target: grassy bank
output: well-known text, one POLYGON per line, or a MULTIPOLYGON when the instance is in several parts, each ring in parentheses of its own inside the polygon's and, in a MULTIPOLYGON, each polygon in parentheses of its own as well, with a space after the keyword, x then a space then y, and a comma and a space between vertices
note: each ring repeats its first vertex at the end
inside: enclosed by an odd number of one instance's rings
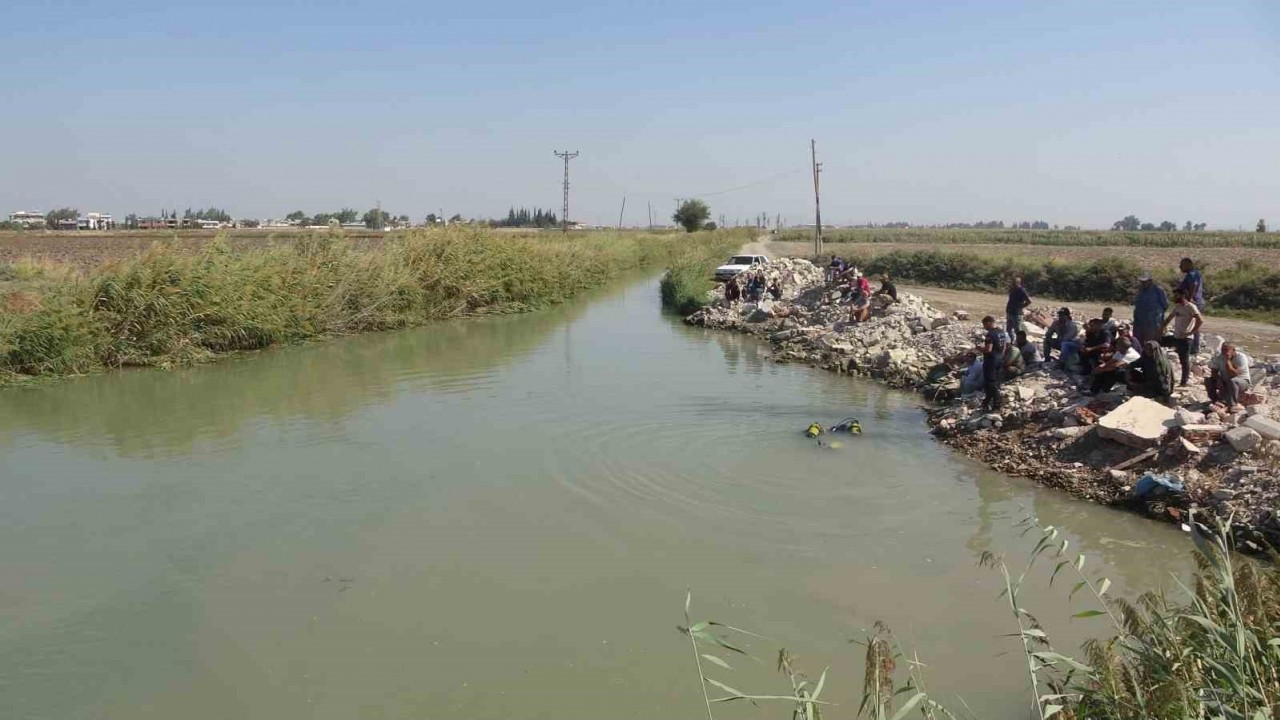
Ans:
POLYGON ((707 304, 707 293, 714 285, 712 278, 716 266, 723 261, 725 254, 733 251, 734 247, 727 247, 726 251, 709 257, 697 252, 684 252, 673 258, 660 283, 660 291, 663 307, 687 316, 707 304))
MULTIPOLYGON (((1280 233, 1231 232, 1227 231, 1171 232, 1140 232, 1076 230, 964 229, 928 228, 844 228, 824 231, 824 243, 880 243, 938 245, 995 244, 1053 246, 1185 248, 1280 248, 1280 233)), ((813 229, 789 229, 780 232, 775 240, 787 242, 812 242, 813 229)))
MULTIPOLYGON (((1131 302, 1143 268, 1129 258, 1115 257, 1069 262, 1010 256, 999 258, 968 253, 933 250, 896 250, 864 258, 853 255, 846 258, 871 274, 889 273, 898 280, 932 286, 975 291, 1004 292, 1011 276, 1020 275, 1032 296, 1043 295, 1069 301, 1131 302)), ((1217 312, 1227 311, 1273 321, 1275 312, 1280 309, 1280 271, 1242 259, 1229 267, 1205 270, 1209 310, 1217 312)), ((1157 280, 1168 287, 1179 279, 1173 271, 1156 272, 1157 280)))
POLYGON ((0 270, 0 384, 38 376, 70 375, 123 366, 172 366, 211 359, 219 355, 330 336, 409 327, 441 318, 526 311, 557 303, 637 268, 662 266, 677 257, 719 257, 742 242, 728 233, 686 235, 629 233, 558 237, 515 237, 484 231, 460 229, 399 234, 374 248, 360 248, 340 234, 316 233, 264 248, 235 250, 226 242, 214 241, 194 252, 159 243, 143 254, 79 274, 57 263, 12 263, 0 270))

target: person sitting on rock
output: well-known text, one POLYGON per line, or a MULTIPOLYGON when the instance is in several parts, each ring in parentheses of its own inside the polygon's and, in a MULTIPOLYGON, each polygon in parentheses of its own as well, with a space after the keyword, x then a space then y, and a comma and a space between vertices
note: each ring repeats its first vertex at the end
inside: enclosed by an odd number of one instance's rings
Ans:
POLYGON ((1016 344, 1020 351, 1022 363, 1025 368, 1032 368, 1040 363, 1039 352, 1036 344, 1030 341, 1025 330, 1018 330, 1016 333, 1016 344))
POLYGON ((767 292, 773 300, 778 301, 782 299, 782 292, 778 280, 774 279, 768 287, 767 292))
POLYGON ((1023 374, 1026 368, 1021 350, 1014 342, 1006 342, 1003 358, 1003 376, 1006 381, 1017 377, 1023 374))
POLYGON ((826 281, 828 284, 835 283, 844 272, 846 268, 844 260, 838 256, 832 254, 826 275, 826 281))
POLYGON ((1142 355, 1136 363, 1130 363, 1125 373, 1126 385, 1132 394, 1157 400, 1168 405, 1174 386, 1174 375, 1172 366, 1164 352, 1156 341, 1148 341, 1143 347, 1142 355))
POLYGON ((1241 394, 1248 391, 1251 386, 1250 369, 1251 359, 1231 343, 1223 343, 1220 352, 1209 362, 1210 376, 1205 382, 1210 402, 1220 402, 1233 411, 1237 411, 1241 394))
POLYGON ((1092 376, 1089 393, 1094 395, 1109 391, 1118 382, 1125 378, 1125 372, 1128 367, 1141 359, 1142 355, 1125 340, 1116 342, 1115 349, 1106 351, 1091 372, 1092 376))
POLYGON ((1044 361, 1047 362, 1052 359, 1052 350, 1059 349, 1059 360, 1064 363, 1068 355, 1074 351, 1079 332, 1078 326, 1072 318, 1070 310, 1064 307, 1059 310, 1057 319, 1046 331, 1044 342, 1044 361))
POLYGON ((864 322, 870 317, 870 301, 871 293, 869 281, 864 275, 858 274, 853 285, 854 289, 852 299, 850 317, 850 322, 864 322))
POLYGON ((737 278, 735 277, 730 279, 725 283, 724 294, 726 302, 731 303, 739 301, 742 297, 742 290, 737 278))
POLYGON ((1083 343, 1079 350, 1079 356, 1086 372, 1090 372, 1094 366, 1101 362, 1103 355, 1112 351, 1113 337, 1105 331, 1103 318, 1091 318, 1086 325, 1085 335, 1083 343))
POLYGON ((874 294, 877 296, 887 296, 891 302, 897 302, 898 298, 895 284, 893 283, 889 274, 886 273, 880 276, 881 286, 874 294))
POLYGON ((1002 405, 1000 390, 1004 352, 1009 340, 1003 329, 997 327, 994 317, 988 316, 983 318, 982 325, 985 332, 982 347, 984 400, 982 406, 983 412, 994 412, 1000 409, 1002 405))
POLYGON ((1104 330, 1109 333, 1113 340, 1119 337, 1119 323, 1113 318, 1114 310, 1110 307, 1104 307, 1101 318, 1104 330))
POLYGON ((1174 348, 1179 359, 1181 370, 1180 386, 1185 387, 1188 383, 1190 367, 1190 352, 1194 337, 1199 334, 1203 321, 1203 316, 1191 299, 1183 290, 1174 290, 1174 306, 1160 328, 1160 346, 1174 348), (1171 322, 1173 326, 1173 334, 1165 334, 1171 322))

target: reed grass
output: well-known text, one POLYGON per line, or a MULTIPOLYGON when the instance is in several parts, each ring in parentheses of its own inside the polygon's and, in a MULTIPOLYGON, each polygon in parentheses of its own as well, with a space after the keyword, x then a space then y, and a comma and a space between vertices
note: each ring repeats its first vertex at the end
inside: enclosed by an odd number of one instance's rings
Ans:
MULTIPOLYGON (((1280 716, 1280 568, 1234 554, 1227 531, 1202 526, 1190 517, 1197 569, 1190 584, 1178 583, 1176 598, 1161 590, 1146 592, 1132 602, 1109 594, 1111 580, 1086 570, 1086 556, 1074 553, 1056 529, 1025 520, 1025 531, 1039 535, 1027 562, 1016 571, 1000 556, 984 552, 979 564, 996 570, 1002 578, 1001 601, 1007 604, 1019 652, 1026 660, 1031 717, 1039 718, 1121 720, 1268 720, 1280 716), (1075 578, 1069 595, 1087 597, 1088 606, 1071 617, 1110 622, 1111 628, 1084 644, 1080 658, 1056 650, 1040 621, 1022 602, 1022 586, 1037 568, 1049 562, 1049 584, 1061 576, 1075 578)), ((957 716, 927 694, 918 656, 907 661, 906 681, 899 683, 904 651, 888 628, 878 622, 873 633, 860 643, 866 646, 862 699, 857 715, 883 720, 898 720, 915 715, 932 720, 957 716)), ((757 696, 730 689, 707 677, 699 664, 702 684, 732 691, 720 701, 763 697, 793 702, 793 717, 815 718, 803 705, 804 695, 757 696)), ((716 625, 706 622, 680 629, 692 637, 716 625)), ((703 641, 714 645, 715 635, 703 641)))
POLYGON ((54 265, 13 264, 0 274, 21 282, 21 290, 0 288, 0 307, 13 306, 21 291, 20 309, 0 314, 0 384, 37 376, 64 376, 123 366, 173 367, 233 353, 332 336, 409 327, 444 318, 529 311, 557 303, 635 269, 660 267, 675 257, 719 257, 741 241, 725 232, 689 235, 626 233, 560 237, 511 236, 482 230, 454 229, 397 234, 375 247, 358 247, 340 233, 316 233, 261 249, 235 249, 220 239, 195 252, 160 243, 135 258, 114 262, 82 276, 54 265))

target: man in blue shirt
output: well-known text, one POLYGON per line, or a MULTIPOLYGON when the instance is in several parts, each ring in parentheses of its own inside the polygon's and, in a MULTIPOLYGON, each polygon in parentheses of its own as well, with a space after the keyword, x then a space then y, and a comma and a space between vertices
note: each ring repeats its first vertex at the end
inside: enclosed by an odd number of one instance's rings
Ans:
POLYGON ((1021 319, 1022 313, 1032 302, 1023 285, 1022 277, 1014 277, 1011 282, 1006 309, 1006 322, 1005 329, 1007 337, 1012 337, 1021 327, 1021 319))
POLYGON ((993 412, 1000 409, 1002 404, 999 392, 1003 369, 1004 352, 1009 340, 1004 331, 997 327, 993 316, 985 316, 982 322, 985 333, 982 347, 983 359, 984 399, 982 406, 984 412, 993 412))
MULTIPOLYGON (((1202 315, 1204 309, 1203 280, 1201 272, 1195 268, 1194 263, 1191 258, 1183 258, 1180 262, 1180 271, 1185 274, 1177 289, 1183 293, 1202 315)), ((1199 329, 1194 332, 1188 353, 1194 355, 1199 353, 1201 339, 1199 329)))
POLYGON ((1160 341, 1160 330, 1169 306, 1168 299, 1164 289, 1154 283, 1149 273, 1145 273, 1139 278, 1140 284, 1134 304, 1134 335, 1142 347, 1146 348, 1146 341, 1160 341))

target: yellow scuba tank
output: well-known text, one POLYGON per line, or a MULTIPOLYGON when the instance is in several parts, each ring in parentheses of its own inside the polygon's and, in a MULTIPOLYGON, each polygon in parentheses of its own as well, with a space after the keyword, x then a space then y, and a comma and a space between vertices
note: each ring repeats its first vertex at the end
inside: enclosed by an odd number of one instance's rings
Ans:
POLYGON ((810 424, 806 430, 805 435, 810 438, 815 438, 823 432, 823 428, 820 424, 815 422, 810 424))
POLYGON ((859 435, 863 432, 859 422, 856 418, 848 418, 835 425, 830 428, 831 432, 840 433, 848 432, 850 434, 859 435))

